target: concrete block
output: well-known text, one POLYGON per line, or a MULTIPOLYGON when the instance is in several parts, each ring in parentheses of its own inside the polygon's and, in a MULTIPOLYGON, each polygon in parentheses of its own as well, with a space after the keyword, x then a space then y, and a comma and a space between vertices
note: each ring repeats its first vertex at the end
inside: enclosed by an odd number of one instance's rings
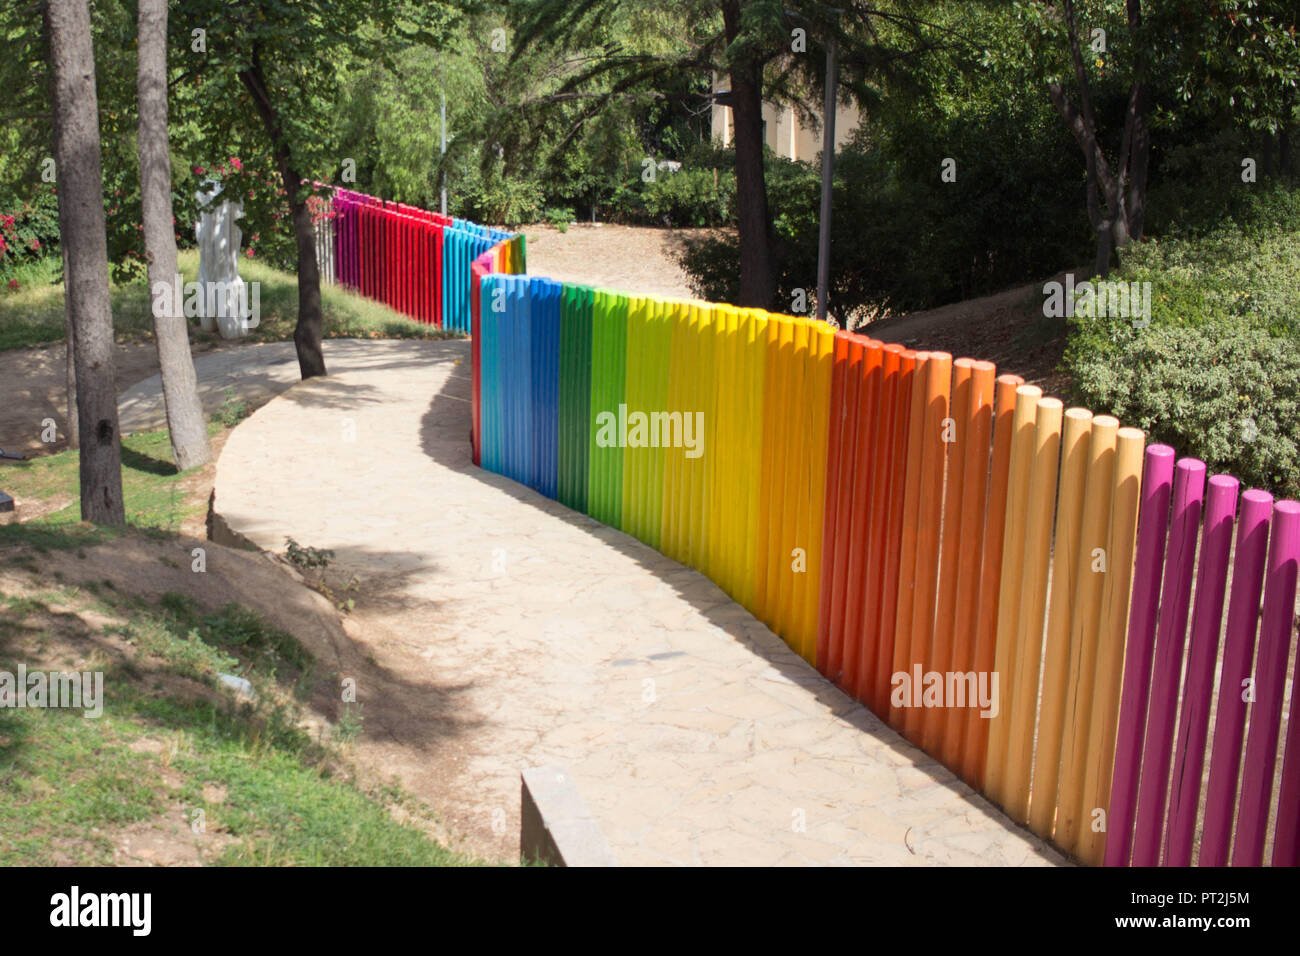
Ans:
POLYGON ((526 860, 536 859, 553 866, 618 866, 617 860, 582 798, 570 773, 559 766, 529 768, 521 774, 521 852, 526 860))

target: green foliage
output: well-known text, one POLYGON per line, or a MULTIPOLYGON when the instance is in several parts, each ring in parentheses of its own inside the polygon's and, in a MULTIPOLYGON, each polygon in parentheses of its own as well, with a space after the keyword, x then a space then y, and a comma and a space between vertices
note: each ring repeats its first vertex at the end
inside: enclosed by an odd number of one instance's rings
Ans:
POLYGON ((302 569, 327 568, 334 556, 334 552, 329 549, 318 549, 298 544, 293 538, 286 538, 286 558, 293 564, 302 569))
POLYGON ((1119 321, 1072 342, 1068 364, 1081 398, 1093 408, 1105 409, 1185 454, 1204 459, 1212 470, 1230 472, 1247 484, 1290 496, 1300 495, 1300 344, 1293 338, 1271 336, 1265 328, 1236 319, 1216 317, 1196 326, 1154 326, 1140 330, 1119 321))
POLYGON ((249 415, 252 410, 249 403, 239 397, 233 386, 228 386, 225 391, 225 398, 222 404, 212 416, 213 420, 228 428, 233 427, 249 415))
POLYGON ((30 199, 22 201, 15 195, 0 194, 0 283, 6 284, 18 277, 20 271, 31 274, 26 268, 41 262, 58 246, 58 205, 54 185, 43 185, 36 189, 30 199))
POLYGON ((1297 292, 1296 276, 1300 273, 1300 234, 1295 225, 1300 219, 1300 189, 1258 187, 1261 191, 1244 200, 1237 215, 1201 232, 1145 241, 1124 251, 1122 281, 1152 282, 1152 324, 1200 326, 1216 318, 1235 318, 1260 326, 1275 335, 1289 335, 1300 340, 1300 316, 1296 316, 1297 292))
POLYGON ((1238 218, 1180 236, 1144 242, 1125 251, 1119 281, 1152 283, 1150 325, 1140 328, 1124 318, 1076 319, 1064 361, 1081 402, 1148 430, 1153 437, 1255 485, 1287 495, 1300 494, 1300 323, 1295 317, 1296 276, 1300 266, 1300 232, 1295 226, 1300 208, 1300 189, 1263 188, 1238 202, 1238 218))
POLYGON ((522 223, 535 221, 541 212, 545 199, 542 185, 534 180, 509 178, 498 165, 494 164, 488 171, 474 170, 466 181, 461 183, 457 192, 456 211, 461 215, 474 221, 514 227, 522 223))
POLYGON ((678 227, 698 227, 724 225, 734 216, 735 182, 734 172, 713 169, 684 168, 675 172, 662 172, 643 190, 641 199, 647 214, 664 225, 678 227))

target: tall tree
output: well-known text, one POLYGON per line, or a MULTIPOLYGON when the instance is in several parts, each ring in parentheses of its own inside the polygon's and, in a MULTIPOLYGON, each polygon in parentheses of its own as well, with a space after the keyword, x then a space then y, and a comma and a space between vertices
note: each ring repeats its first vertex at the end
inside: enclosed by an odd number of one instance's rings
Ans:
POLYGON ((1045 84, 1052 103, 1079 146, 1085 160, 1088 215, 1097 234, 1095 272, 1107 276, 1114 253, 1144 236, 1151 143, 1151 92, 1156 82, 1171 90, 1176 105, 1165 107, 1170 116, 1186 116, 1190 102, 1205 111, 1216 111, 1240 129, 1276 135, 1285 168, 1290 165, 1288 132, 1295 120, 1295 84, 1300 65, 1296 8, 1293 0, 1217 0, 1207 8, 1203 0, 1165 0, 1159 3, 1125 0, 1121 9, 1106 0, 1043 0, 1016 8, 1024 13, 1030 28, 1030 58, 1045 67, 1045 84), (1124 78, 1128 86, 1122 123, 1100 114, 1095 94, 1103 76, 1124 78), (1120 129, 1118 149, 1110 153, 1104 144, 1108 129, 1120 129))
POLYGON ((84 520, 102 524, 125 524, 114 361, 93 45, 87 0, 48 0, 45 13, 53 86, 55 162, 58 173, 60 237, 65 266, 66 306, 75 362, 80 454, 81 515, 84 520))
MULTIPOLYGON (((167 0, 138 0, 137 82, 139 106, 138 145, 145 252, 150 290, 171 290, 178 276, 171 189, 171 164, 168 133, 167 72, 167 0)), ((181 471, 209 462, 211 453, 196 382, 185 317, 174 305, 182 299, 178 289, 175 294, 153 295, 153 321, 163 389, 164 405, 175 463, 181 471)))
POLYGON ((312 181, 339 173, 345 157, 339 156, 330 137, 331 115, 339 98, 338 80, 343 62, 379 61, 391 66, 393 51, 415 43, 436 45, 453 19, 454 9, 443 4, 401 0, 297 0, 289 5, 278 0, 187 0, 172 30, 178 41, 190 45, 195 32, 203 35, 203 50, 196 67, 185 72, 203 104, 206 140, 214 145, 214 155, 225 155, 224 147, 243 137, 254 123, 261 129, 280 179, 295 236, 297 256, 298 315, 294 338, 302 378, 327 374, 322 345, 323 325, 319 264, 316 259, 314 232, 307 201, 313 190, 312 181))
MULTIPOLYGON (((1051 100, 1083 152, 1087 174, 1087 208, 1091 224, 1097 233, 1095 274, 1107 276, 1113 251, 1143 237, 1147 178, 1150 150, 1147 80, 1148 47, 1143 31, 1141 0, 1126 0, 1125 13, 1130 45, 1130 87, 1121 142, 1112 165, 1101 142, 1088 69, 1083 52, 1074 0, 1063 0, 1058 19, 1063 28, 1080 101, 1076 107, 1060 78, 1050 78, 1046 84, 1051 100)), ((1059 12, 1049 9, 1049 16, 1056 20, 1059 12)))
POLYGON ((932 34, 925 20, 910 13, 907 4, 889 0, 840 0, 828 3, 803 0, 775 3, 764 0, 685 0, 656 6, 674 15, 681 24, 675 48, 662 52, 629 50, 624 42, 601 37, 601 27, 639 4, 625 0, 529 0, 518 5, 519 27, 516 55, 534 44, 557 44, 572 49, 590 49, 583 68, 576 70, 564 88, 578 89, 595 77, 616 76, 613 93, 637 84, 653 84, 686 71, 720 76, 728 88, 711 93, 712 101, 731 108, 734 128, 737 224, 740 259, 739 305, 772 308, 776 287, 776 254, 764 166, 763 103, 769 99, 794 100, 806 115, 818 115, 803 103, 804 94, 817 92, 824 81, 825 48, 834 36, 840 51, 842 93, 849 93, 863 103, 872 99, 872 86, 886 81, 912 57, 936 48, 945 40, 932 34))

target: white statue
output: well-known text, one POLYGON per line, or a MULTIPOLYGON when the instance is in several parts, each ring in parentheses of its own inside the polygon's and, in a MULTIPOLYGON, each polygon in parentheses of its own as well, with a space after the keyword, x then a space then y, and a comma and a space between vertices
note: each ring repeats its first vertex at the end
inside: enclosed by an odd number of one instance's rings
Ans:
MULTIPOLYGON (((255 323, 248 322, 252 315, 244 282, 238 275, 238 258, 242 234, 235 220, 243 216, 242 203, 226 200, 204 212, 195 228, 200 254, 198 281, 201 293, 199 314, 201 327, 206 331, 218 330, 222 338, 231 339, 245 336, 255 323)), ((195 195, 200 204, 208 204, 222 192, 222 184, 208 180, 204 188, 195 195)))

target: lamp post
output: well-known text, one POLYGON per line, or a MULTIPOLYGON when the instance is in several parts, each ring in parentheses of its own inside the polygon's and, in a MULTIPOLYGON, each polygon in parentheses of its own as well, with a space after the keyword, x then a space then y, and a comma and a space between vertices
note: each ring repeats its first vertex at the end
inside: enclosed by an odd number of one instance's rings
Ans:
POLYGON ((447 150, 446 107, 445 84, 441 89, 440 128, 441 143, 440 147, 441 163, 441 213, 444 217, 447 212, 447 195, 446 180, 445 157, 447 150))

